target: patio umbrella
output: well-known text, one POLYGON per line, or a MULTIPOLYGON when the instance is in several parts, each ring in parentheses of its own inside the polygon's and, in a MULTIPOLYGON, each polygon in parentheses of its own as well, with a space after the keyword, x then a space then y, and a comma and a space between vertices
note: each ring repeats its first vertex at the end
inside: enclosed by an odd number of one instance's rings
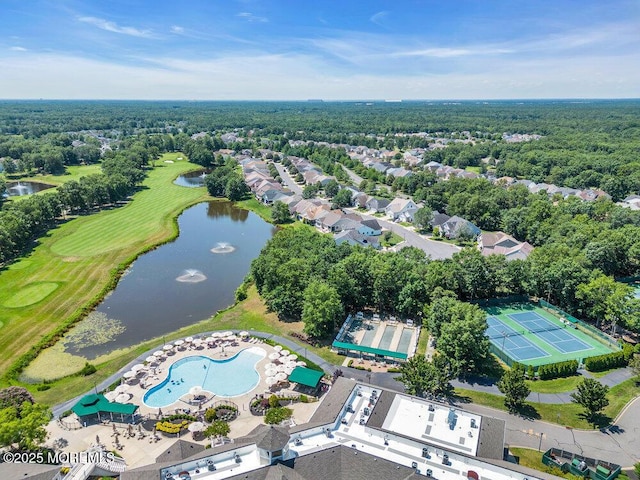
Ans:
POLYGON ((284 372, 278 372, 275 376, 274 378, 278 381, 283 381, 287 379, 288 375, 284 372))
POLYGON ((205 340, 207 343, 211 343, 211 342, 215 341, 215 337, 214 336, 210 336, 205 339, 205 340))
POLYGON ((280 353, 281 356, 284 357, 288 356, 290 353, 289 351, 285 349, 286 350, 281 350, 280 353))
POLYGON ((156 356, 151 355, 151 356, 146 357, 145 361, 149 363, 153 363, 157 361, 157 360, 156 356))
POLYGON ((285 373, 288 375, 290 375, 293 371, 295 367, 286 366, 284 372, 285 373))
POLYGON ((283 348, 283 347, 279 345, 277 345, 273 347, 276 352, 280 352, 283 348))
POLYGON ((224 336, 226 336, 221 332, 215 332, 211 335, 216 338, 220 338, 224 336))
POLYGON ((144 364, 136 364, 131 367, 131 371, 136 372, 138 372, 146 368, 144 364))
POLYGON ((286 370, 286 366, 282 364, 277 366, 277 372, 284 372, 286 370))
POLYGON ((184 344, 185 343, 184 340, 178 340, 174 342, 175 347, 176 346, 180 346, 184 344))
POLYGON ((280 356, 278 352, 272 352, 269 356, 268 358, 271 360, 275 360, 279 358, 280 356))
POLYGON ((232 331, 227 331, 226 332, 225 331, 223 335, 224 337, 228 337, 234 334, 233 333, 232 331))
POLYGON ((295 368, 296 365, 297 367, 297 363, 294 361, 290 360, 286 362, 285 365, 288 368, 295 368))
POLYGON ((130 397, 131 396, 127 393, 122 393, 118 395, 117 395, 115 399, 116 403, 126 403, 129 401, 130 397))
POLYGON ((204 342, 203 341, 201 338, 198 338, 194 339, 192 343, 195 345, 200 345, 204 342))
POLYGON ((160 350, 155 352, 154 351, 153 356, 157 357, 161 357, 164 356, 164 352, 160 350))
POLYGON ((188 430, 191 432, 199 432, 203 430, 204 430, 205 425, 201 422, 197 421, 188 425, 188 430))
POLYGON ((189 390, 189 394, 194 396, 199 395, 202 391, 202 387, 197 385, 192 387, 189 390))
POLYGON ((306 367, 307 363, 303 361, 299 361, 295 363, 297 364, 295 365, 299 366, 306 367))
POLYGON ((189 336, 188 338, 187 336, 184 340, 186 343, 190 343, 194 341, 193 337, 189 336))
POLYGON ((267 386, 271 386, 276 384, 277 382, 276 378, 274 376, 270 376, 266 378, 265 381, 267 385, 267 386))
POLYGON ((227 336, 227 339, 230 340, 236 340, 237 338, 238 337, 234 334, 227 336))
POLYGON ((173 345, 169 344, 165 345, 164 344, 163 349, 164 351, 168 351, 173 349, 173 345))
POLYGON ((136 374, 137 373, 132 371, 128 371, 123 374, 123 376, 126 380, 127 379, 133 378, 136 374))
POLYGON ((113 402, 118 394, 115 391, 105 392, 104 396, 109 402, 113 402))
POLYGON ((249 335, 250 334, 246 331, 242 331, 238 334, 242 337, 245 337, 249 335))
POLYGON ((287 356, 287 360, 293 361, 297 360, 298 356, 298 355, 292 353, 287 356))
POLYGON ((126 393, 130 388, 130 386, 125 384, 123 384, 118 386, 114 389, 114 391, 117 395, 118 394, 126 393))

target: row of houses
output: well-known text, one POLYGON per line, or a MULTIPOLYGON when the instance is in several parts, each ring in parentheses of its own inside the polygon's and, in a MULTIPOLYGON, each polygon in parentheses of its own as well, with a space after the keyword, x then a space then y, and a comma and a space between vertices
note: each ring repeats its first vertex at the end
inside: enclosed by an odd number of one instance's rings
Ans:
MULTIPOLYGON (((365 220, 360 215, 353 213, 346 213, 339 209, 332 209, 330 203, 323 199, 305 199, 284 188, 281 184, 271 177, 266 162, 252 158, 247 158, 239 162, 242 167, 245 181, 256 198, 264 204, 269 205, 279 201, 287 205, 291 214, 298 220, 313 226, 326 233, 332 233, 337 244, 346 243, 380 249, 379 237, 382 233, 382 228, 376 220, 365 220)), ((306 159, 290 158, 293 164, 302 172, 303 176, 318 171, 305 164, 306 159)))

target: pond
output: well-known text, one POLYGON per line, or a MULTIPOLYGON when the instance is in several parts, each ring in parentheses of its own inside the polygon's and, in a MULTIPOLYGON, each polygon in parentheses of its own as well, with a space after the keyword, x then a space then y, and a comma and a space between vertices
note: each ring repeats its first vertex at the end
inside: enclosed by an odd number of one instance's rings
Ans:
POLYGON ((49 189, 54 187, 54 185, 44 183, 27 181, 19 181, 17 182, 7 182, 5 195, 10 197, 13 196, 20 196, 33 194, 41 191, 49 189))
POLYGON ((238 208, 228 201, 203 202, 184 211, 178 218, 180 233, 177 239, 139 257, 121 279, 113 292, 107 296, 97 308, 97 316, 109 321, 97 321, 89 328, 83 322, 91 321, 91 315, 72 330, 65 337, 66 350, 91 359, 119 348, 131 346, 200 321, 233 304, 235 290, 248 272, 252 261, 275 232, 275 228, 252 212, 238 208))
POLYGON ((202 187, 206 184, 204 180, 207 173, 205 170, 198 170, 183 174, 177 177, 173 183, 180 186, 187 187, 202 187))

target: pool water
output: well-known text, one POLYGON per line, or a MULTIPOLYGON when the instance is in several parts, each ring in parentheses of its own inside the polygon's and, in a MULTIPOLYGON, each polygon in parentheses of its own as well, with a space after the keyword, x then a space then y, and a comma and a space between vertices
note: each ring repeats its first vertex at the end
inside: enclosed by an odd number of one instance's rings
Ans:
POLYGON ((200 386, 203 390, 211 393, 218 397, 233 397, 245 394, 253 389, 258 385, 260 377, 256 368, 256 364, 267 355, 263 349, 256 347, 252 347, 243 350, 231 358, 223 360, 215 360, 202 356, 190 356, 177 361, 170 367, 167 378, 146 393, 143 400, 147 406, 156 408, 165 407, 177 401, 183 396, 188 394, 190 389, 195 386, 200 386))

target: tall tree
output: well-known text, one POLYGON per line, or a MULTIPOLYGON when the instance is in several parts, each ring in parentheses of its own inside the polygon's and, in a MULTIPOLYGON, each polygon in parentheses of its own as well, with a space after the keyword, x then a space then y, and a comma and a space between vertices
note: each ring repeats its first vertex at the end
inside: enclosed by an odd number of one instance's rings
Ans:
POLYGON ((47 437, 47 432, 45 427, 51 418, 51 411, 46 405, 40 404, 33 404, 26 400, 20 407, 11 406, 0 410, 0 423, 2 427, 0 430, 0 446, 11 446, 17 444, 19 450, 32 450, 37 448, 47 437))
POLYGON ((577 385, 577 391, 571 394, 572 402, 579 404, 585 409, 585 415, 589 421, 594 421, 595 415, 608 405, 609 401, 607 397, 608 387, 591 378, 583 378, 581 382, 577 385))
POLYGON ((414 217, 414 224, 422 230, 426 230, 430 229, 430 223, 433 218, 433 212, 430 208, 422 207, 415 212, 414 217))
POLYGON ((271 213, 272 218, 275 224, 282 224, 287 223, 291 221, 291 214, 289 211, 289 207, 283 202, 279 201, 275 201, 272 206, 271 213))
POLYGON ((504 403, 510 413, 516 413, 524 404, 527 397, 531 391, 525 381, 525 373, 524 368, 514 366, 514 367, 505 372, 497 384, 498 389, 505 395, 504 403))
POLYGON ((343 320, 344 310, 338 293, 334 287, 322 280, 312 280, 304 291, 304 298, 302 314, 302 320, 305 324, 304 329, 305 333, 313 337, 320 337, 332 333, 338 323, 343 320))

